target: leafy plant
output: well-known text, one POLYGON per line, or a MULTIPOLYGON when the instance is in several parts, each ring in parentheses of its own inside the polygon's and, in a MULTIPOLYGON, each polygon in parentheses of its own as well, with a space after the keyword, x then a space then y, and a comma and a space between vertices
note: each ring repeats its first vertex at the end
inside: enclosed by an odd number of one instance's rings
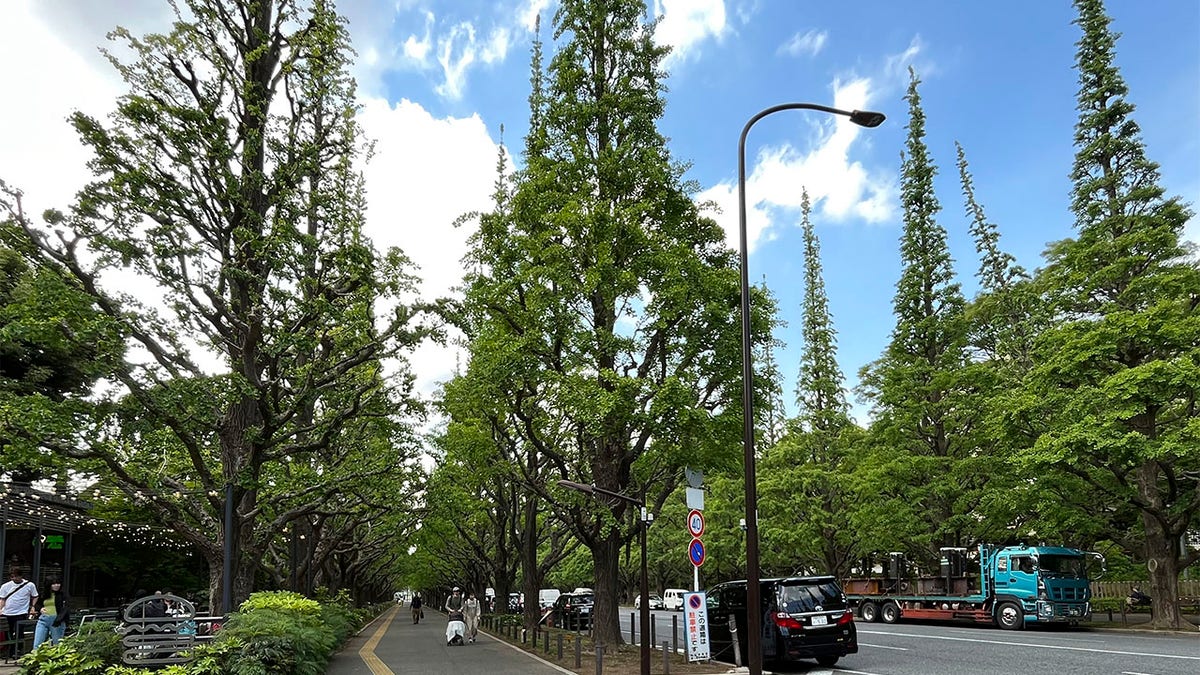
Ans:
POLYGON ((96 655, 77 651, 67 639, 55 644, 43 644, 37 649, 24 656, 18 661, 21 675, 98 675, 104 672, 106 665, 105 661, 96 655))

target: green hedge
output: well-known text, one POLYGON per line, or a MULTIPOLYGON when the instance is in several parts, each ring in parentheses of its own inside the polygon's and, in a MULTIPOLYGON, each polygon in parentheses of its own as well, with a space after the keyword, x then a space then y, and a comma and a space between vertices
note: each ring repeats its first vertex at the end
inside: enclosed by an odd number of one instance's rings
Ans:
POLYGON ((379 611, 380 605, 355 610, 346 592, 331 597, 319 595, 320 602, 291 592, 256 592, 226 621, 214 639, 193 649, 191 663, 150 670, 122 665, 123 646, 112 622, 100 622, 84 625, 79 632, 54 645, 46 643, 19 661, 20 675, 144 675, 152 671, 157 675, 322 675, 333 653, 351 634, 379 611))

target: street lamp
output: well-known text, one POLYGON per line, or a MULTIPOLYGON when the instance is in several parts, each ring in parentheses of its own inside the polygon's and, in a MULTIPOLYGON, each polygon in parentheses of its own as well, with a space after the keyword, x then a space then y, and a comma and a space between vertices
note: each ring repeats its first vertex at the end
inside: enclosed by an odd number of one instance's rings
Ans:
POLYGON ((650 675, 650 639, 649 626, 650 618, 647 555, 647 530, 652 517, 648 513, 643 501, 637 498, 611 491, 589 484, 584 484, 566 480, 559 480, 558 485, 563 488, 577 491, 594 496, 598 494, 629 502, 640 508, 639 542, 641 555, 640 598, 639 606, 641 627, 640 666, 640 675, 650 675))
POLYGON ((747 586, 747 663, 750 675, 762 675, 760 584, 753 409, 753 377, 750 308, 750 288, 748 278, 748 258, 745 185, 745 144, 748 133, 753 125, 762 118, 782 110, 812 110, 846 116, 854 123, 869 128, 878 126, 886 119, 882 113, 856 110, 850 111, 809 103, 786 103, 767 108, 754 115, 746 124, 741 133, 738 150, 739 243, 740 249, 743 388, 743 431, 745 486, 745 511, 747 586))

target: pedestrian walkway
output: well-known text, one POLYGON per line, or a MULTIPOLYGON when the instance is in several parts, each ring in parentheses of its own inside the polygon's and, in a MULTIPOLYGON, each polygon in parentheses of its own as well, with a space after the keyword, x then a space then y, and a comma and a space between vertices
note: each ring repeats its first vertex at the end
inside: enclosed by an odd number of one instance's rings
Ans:
POLYGON ((465 673, 485 673, 492 675, 573 675, 572 671, 556 666, 489 636, 481 630, 475 643, 458 646, 447 646, 445 637, 446 619, 444 614, 427 609, 425 619, 414 626, 407 607, 394 606, 347 643, 331 662, 326 675, 461 675, 465 673))

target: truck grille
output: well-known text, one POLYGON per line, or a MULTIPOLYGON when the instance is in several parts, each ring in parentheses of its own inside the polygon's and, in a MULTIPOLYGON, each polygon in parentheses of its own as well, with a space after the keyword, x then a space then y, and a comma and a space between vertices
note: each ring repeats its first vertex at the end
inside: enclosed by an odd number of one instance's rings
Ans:
POLYGON ((1080 587, 1050 587, 1050 599, 1057 601, 1083 601, 1087 599, 1087 589, 1080 587))

